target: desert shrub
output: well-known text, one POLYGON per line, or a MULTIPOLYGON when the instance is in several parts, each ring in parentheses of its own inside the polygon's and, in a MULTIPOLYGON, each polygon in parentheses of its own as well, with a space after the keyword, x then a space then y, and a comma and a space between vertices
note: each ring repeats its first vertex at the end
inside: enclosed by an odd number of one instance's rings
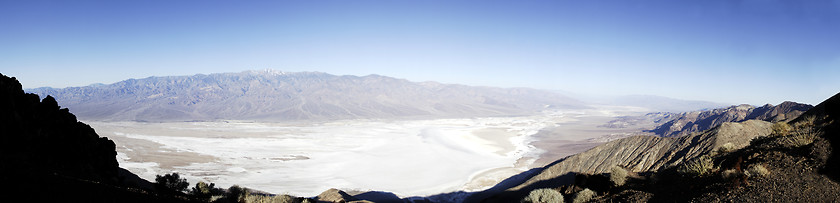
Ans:
POLYGON ((166 174, 162 176, 160 175, 156 175, 155 182, 155 186, 162 189, 168 189, 180 192, 186 191, 189 184, 185 178, 181 178, 178 173, 173 173, 171 174, 166 174))
POLYGON ((792 129, 792 128, 788 123, 784 122, 776 122, 778 123, 774 123, 771 127, 772 131, 772 135, 780 136, 781 135, 787 135, 792 129))
POLYGON ((524 203, 551 203, 564 202, 564 198, 560 192, 556 190, 547 188, 543 188, 541 189, 537 189, 530 192, 528 196, 524 198, 521 202, 524 203))
POLYGON ((583 203, 588 202, 596 195, 595 192, 587 188, 581 191, 576 194, 573 200, 573 203, 583 203))
POLYGON ((732 180, 741 176, 742 172, 736 169, 729 169, 721 172, 721 175, 723 179, 728 180, 732 180))
POLYGON ((627 170, 619 166, 614 166, 610 169, 610 173, 609 177, 614 186, 621 186, 625 184, 627 178, 628 172, 627 170))
POLYGON ((213 183, 208 184, 202 181, 199 181, 192 189, 191 187, 190 193, 195 199, 200 201, 207 202, 211 201, 212 197, 215 196, 222 195, 223 191, 220 189, 215 187, 215 184, 213 183))
POLYGON ((760 164, 752 164, 745 173, 747 176, 754 177, 763 177, 769 175, 770 171, 760 164))
POLYGON ((246 197, 246 201, 244 202, 251 203, 301 203, 308 199, 293 197, 295 196, 285 195, 268 196, 266 195, 250 195, 246 197))
POLYGON ((238 202, 242 203, 246 202, 246 198, 248 197, 250 193, 247 188, 244 188, 237 185, 234 185, 229 188, 227 192, 226 197, 229 202, 238 202))
POLYGON ((280 195, 275 198, 277 201, 275 202, 282 203, 301 203, 303 199, 304 198, 298 198, 288 195, 280 195))
MULTIPOLYGON (((202 181, 200 181, 192 188, 190 193, 196 200, 204 202, 208 202, 212 196, 210 189, 211 186, 202 181)), ((215 185, 211 183, 211 185, 213 185, 214 186, 215 185)))
POLYGON ((246 196, 245 198, 245 202, 250 203, 277 203, 286 202, 293 203, 294 198, 286 198, 283 196, 274 196, 256 195, 252 195, 254 194, 246 196))
POLYGON ((822 133, 812 128, 802 128, 794 131, 789 136, 782 138, 782 143, 788 146, 797 147, 804 146, 813 143, 817 136, 822 133))
POLYGON ((703 176, 708 174, 714 170, 714 166, 712 161, 710 157, 705 156, 701 156, 692 160, 687 161, 680 165, 678 169, 677 169, 679 173, 697 176, 703 176))
POLYGON ((812 115, 807 115, 809 116, 806 116, 801 120, 795 123, 794 122, 794 127, 798 129, 799 128, 809 128, 815 126, 816 120, 816 116, 812 115))
POLYGON ((727 142, 719 147, 717 151, 718 151, 719 155, 720 154, 728 153, 734 151, 736 147, 733 143, 729 142, 727 142))

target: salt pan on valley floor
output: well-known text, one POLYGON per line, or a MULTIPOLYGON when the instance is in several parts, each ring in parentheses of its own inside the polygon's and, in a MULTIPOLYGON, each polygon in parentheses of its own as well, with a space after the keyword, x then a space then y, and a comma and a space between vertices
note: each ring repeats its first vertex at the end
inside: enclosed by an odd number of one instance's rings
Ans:
MULTIPOLYGON (((179 172, 192 183, 200 180, 212 182, 224 187, 235 184, 273 193, 312 196, 330 188, 389 191, 401 196, 422 196, 462 190, 476 190, 486 188, 511 175, 528 169, 529 165, 514 165, 524 157, 536 157, 538 151, 528 144, 531 136, 541 129, 570 121, 562 112, 551 112, 537 116, 395 121, 349 120, 318 124, 296 125, 271 123, 226 122, 159 123, 105 122, 90 122, 100 134, 114 139, 121 154, 119 160, 122 166, 146 179, 153 180, 155 174, 179 172), (212 156, 214 159, 176 164, 171 168, 162 168, 157 164, 168 160, 152 160, 140 152, 132 151, 133 143, 152 142, 161 150, 195 156, 212 156), (470 183, 472 178, 481 178, 480 183, 470 183), (488 175, 501 177, 476 177, 481 173, 488 175), (499 173, 503 169, 508 171, 499 173)), ((582 115, 576 111, 574 116, 582 115)))

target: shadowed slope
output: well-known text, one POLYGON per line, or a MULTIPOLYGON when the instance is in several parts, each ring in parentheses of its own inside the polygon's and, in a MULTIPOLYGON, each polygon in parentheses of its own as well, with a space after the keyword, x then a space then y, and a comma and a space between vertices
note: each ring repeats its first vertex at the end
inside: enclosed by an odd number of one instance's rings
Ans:
POLYGON ((55 100, 49 96, 40 101, 38 95, 25 93, 16 79, 0 74, 0 140, 0 180, 6 189, 0 190, 0 194, 8 198, 16 197, 29 202, 185 202, 171 197, 162 197, 135 187, 149 186, 148 182, 118 167, 114 142, 106 138, 98 136, 90 126, 77 121, 75 116, 65 108, 60 108, 55 100))
MULTIPOLYGON (((840 93, 838 93, 814 107, 798 118, 790 122, 799 122, 810 116, 817 118, 823 118, 824 121, 833 121, 834 123, 823 128, 825 139, 829 142, 832 149, 840 149, 840 122, 840 110, 840 93)), ((825 167, 822 171, 834 180, 836 181, 840 181, 840 156, 835 150, 831 155, 825 167)))

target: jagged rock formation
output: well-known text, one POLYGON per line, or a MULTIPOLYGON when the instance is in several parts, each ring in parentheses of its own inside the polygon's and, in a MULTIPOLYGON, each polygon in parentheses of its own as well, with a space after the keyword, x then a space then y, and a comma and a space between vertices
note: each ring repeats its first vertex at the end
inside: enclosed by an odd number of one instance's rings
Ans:
POLYGON ((69 112, 67 108, 60 108, 54 98, 48 96, 39 102, 39 95, 24 93, 19 82, 14 78, 0 75, 0 130, 3 140, 0 144, 0 166, 3 174, 9 174, 15 171, 27 171, 36 170, 45 173, 52 173, 84 179, 105 182, 116 182, 118 167, 114 142, 106 138, 99 137, 91 127, 83 123, 77 121, 75 116, 69 112))
POLYGON ((75 116, 69 112, 67 108, 61 108, 52 96, 40 100, 38 95, 25 93, 17 80, 0 74, 0 150, 0 181, 5 187, 0 192, 4 197, 31 202, 186 202, 172 197, 161 197, 137 188, 150 184, 127 171, 118 167, 114 142, 104 137, 99 137, 91 127, 76 120, 75 116))
POLYGON ((757 108, 745 119, 755 119, 773 122, 789 121, 798 117, 813 107, 812 105, 798 103, 794 102, 787 101, 775 106, 768 104, 757 108))
POLYGON ((811 105, 797 103, 788 101, 775 106, 768 104, 757 108, 750 105, 745 104, 706 111, 696 111, 669 115, 663 119, 668 121, 663 123, 649 131, 664 137, 670 137, 683 136, 695 132, 700 132, 714 127, 726 122, 738 122, 755 119, 772 122, 786 121, 797 117, 812 107, 811 105))
POLYGON ((419 83, 377 75, 363 76, 340 76, 314 72, 290 73, 267 70, 203 75, 163 77, 152 77, 141 79, 131 79, 108 85, 96 85, 58 89, 50 88, 40 88, 27 90, 42 95, 51 95, 68 107, 81 118, 95 120, 180 121, 229 119, 242 120, 300 120, 447 116, 521 115, 550 107, 579 108, 579 101, 555 93, 525 88, 502 88, 476 87, 425 82, 419 83))

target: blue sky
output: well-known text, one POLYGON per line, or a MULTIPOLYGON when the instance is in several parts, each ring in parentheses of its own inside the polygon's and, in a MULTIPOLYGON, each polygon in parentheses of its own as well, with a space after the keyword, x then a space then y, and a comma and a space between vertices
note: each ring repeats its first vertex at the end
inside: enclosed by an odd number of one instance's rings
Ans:
POLYGON ((819 1, 730 0, 664 1, 545 1, 537 0, 515 1, 469 0, 439 1, 367 1, 363 0, 315 1, 32 1, 0 0, 0 73, 18 77, 26 88, 80 86, 96 83, 111 83, 130 78, 239 71, 269 68, 286 71, 317 71, 335 74, 365 75, 377 74, 412 80, 503 87, 527 87, 607 95, 644 94, 732 103, 765 104, 790 100, 815 104, 840 91, 840 0, 819 1))

